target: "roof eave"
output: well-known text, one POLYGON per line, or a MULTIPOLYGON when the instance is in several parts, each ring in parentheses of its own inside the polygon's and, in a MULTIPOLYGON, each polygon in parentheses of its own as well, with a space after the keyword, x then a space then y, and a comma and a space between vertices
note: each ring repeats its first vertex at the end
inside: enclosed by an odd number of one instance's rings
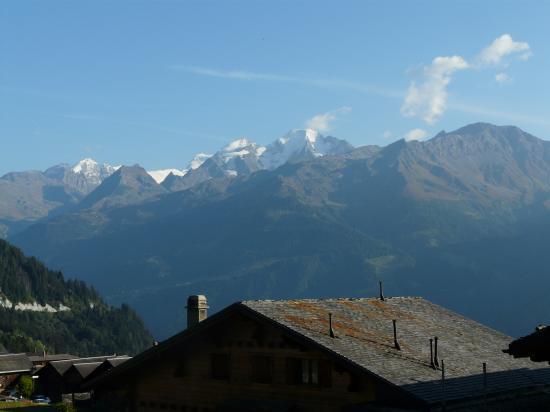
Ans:
POLYGON ((82 389, 89 389, 96 385, 100 385, 108 382, 115 377, 122 375, 128 370, 138 366, 152 358, 170 349, 175 345, 190 338, 222 320, 229 315, 237 311, 241 302, 236 302, 204 320, 192 327, 184 330, 152 347, 129 359, 125 362, 107 371, 103 374, 85 383, 82 389))
POLYGON ((427 401, 378 375, 349 359, 314 340, 293 330, 287 326, 255 310, 241 302, 236 302, 201 322, 195 326, 185 330, 135 356, 122 364, 87 382, 83 385, 83 389, 89 389, 96 385, 100 385, 108 382, 117 376, 123 375, 126 371, 135 367, 155 356, 168 350, 176 344, 183 342, 193 336, 214 325, 232 313, 237 312, 271 324, 283 329, 292 336, 323 351, 328 352, 329 354, 350 367, 382 381, 387 384, 424 405, 428 405, 427 401))

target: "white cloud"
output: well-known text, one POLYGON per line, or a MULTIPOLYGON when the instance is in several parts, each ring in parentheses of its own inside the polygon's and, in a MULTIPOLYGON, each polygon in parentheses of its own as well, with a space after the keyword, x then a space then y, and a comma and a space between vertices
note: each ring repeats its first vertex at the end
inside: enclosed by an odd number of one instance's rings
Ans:
POLYGON ((518 57, 522 60, 528 60, 532 55, 529 44, 526 42, 517 42, 512 39, 511 35, 507 34, 504 34, 497 38, 487 47, 480 52, 476 59, 476 65, 483 67, 496 66, 500 64, 506 56, 520 53, 518 57))
POLYGON ((430 124, 434 123, 445 111, 448 94, 447 87, 452 78, 452 74, 457 71, 467 69, 470 65, 460 56, 449 56, 445 57, 437 57, 432 61, 431 65, 423 68, 423 78, 420 85, 413 81, 410 85, 401 108, 401 113, 408 117, 418 117, 430 124))
POLYGON ((428 136, 428 132, 422 129, 417 128, 411 130, 407 133, 406 133, 404 137, 406 141, 410 141, 419 140, 426 138, 428 136))
POLYGON ((495 76, 495 81, 500 84, 502 84, 510 81, 511 79, 509 75, 503 72, 499 73, 498 72, 495 76))
POLYGON ((391 139, 393 137, 393 133, 391 131, 387 130, 383 132, 382 137, 385 139, 391 139))
POLYGON ((342 107, 337 109, 321 114, 315 116, 310 119, 306 122, 306 127, 317 131, 322 133, 331 130, 331 123, 337 119, 340 115, 349 113, 352 109, 349 107, 342 107))
MULTIPOLYGON (((456 71, 474 68, 486 68, 497 67, 504 63, 507 56, 515 55, 522 60, 527 60, 533 55, 528 43, 514 41, 509 34, 503 34, 482 50, 470 64, 461 56, 436 57, 429 66, 422 67, 422 78, 419 83, 415 81, 411 82, 401 108, 401 113, 407 117, 417 117, 432 125, 445 111, 447 107, 448 94, 447 89, 453 75, 456 71)), ((495 75, 495 81, 501 84, 512 80, 506 73, 501 72, 495 75)))

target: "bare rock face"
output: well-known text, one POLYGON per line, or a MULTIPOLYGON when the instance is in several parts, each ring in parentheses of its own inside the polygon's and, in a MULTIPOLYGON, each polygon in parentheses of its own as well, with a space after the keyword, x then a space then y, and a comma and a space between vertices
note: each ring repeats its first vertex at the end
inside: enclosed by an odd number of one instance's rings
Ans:
POLYGON ((12 172, 0 177, 0 237, 5 237, 13 235, 25 227, 42 218, 64 212, 74 206, 112 174, 118 168, 105 164, 101 165, 91 159, 85 159, 72 166, 62 164, 54 166, 43 172, 35 171, 12 172))

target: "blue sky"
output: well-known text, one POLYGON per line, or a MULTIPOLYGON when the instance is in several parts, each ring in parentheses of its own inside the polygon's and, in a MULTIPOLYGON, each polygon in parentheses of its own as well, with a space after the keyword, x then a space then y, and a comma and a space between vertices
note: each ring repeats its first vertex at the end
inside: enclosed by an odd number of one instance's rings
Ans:
POLYGON ((13 170, 42 169, 60 162, 73 163, 86 156, 114 164, 141 164, 149 169, 184 167, 196 152, 212 152, 233 139, 244 136, 265 144, 293 129, 310 125, 356 144, 387 144, 401 137, 419 138, 479 121, 517 125, 541 138, 550 138, 550 82, 547 77, 550 64, 550 1, 304 1, 258 1, 96 0, 92 2, 12 0, 0 4, 0 174, 13 170))

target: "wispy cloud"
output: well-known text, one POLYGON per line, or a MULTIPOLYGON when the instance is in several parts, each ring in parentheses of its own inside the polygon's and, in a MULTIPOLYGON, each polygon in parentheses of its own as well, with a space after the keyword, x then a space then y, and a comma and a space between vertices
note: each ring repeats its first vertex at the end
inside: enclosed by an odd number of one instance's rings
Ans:
POLYGON ((503 72, 502 72, 495 74, 495 81, 500 84, 506 83, 510 81, 511 81, 511 77, 507 74, 503 72))
POLYGON ((497 38, 488 46, 481 51, 475 59, 475 65, 483 67, 497 66, 503 63, 503 59, 508 56, 514 55, 522 60, 526 60, 530 58, 532 54, 529 44, 526 42, 515 42, 510 34, 503 34, 497 38))
POLYGON ((197 75, 204 76, 245 81, 259 81, 302 84, 303 85, 327 89, 348 90, 390 98, 395 98, 399 99, 403 97, 403 93, 396 90, 392 90, 373 85, 345 80, 346 79, 309 76, 305 77, 284 75, 271 73, 254 72, 242 70, 222 70, 197 66, 179 65, 170 65, 169 69, 183 71, 197 75))
POLYGON ((393 137, 393 133, 389 130, 387 130, 382 133, 382 138, 387 139, 391 139, 393 137))
POLYGON ((421 140, 427 137, 428 136, 428 132, 422 129, 417 128, 412 130, 411 130, 407 133, 406 133, 404 137, 406 141, 410 141, 421 140))
POLYGON ((427 123, 432 124, 443 114, 446 108, 447 96, 447 87, 451 80, 453 73, 459 70, 463 70, 469 67, 468 63, 460 56, 452 56, 448 57, 436 57, 429 66, 423 68, 423 79, 419 85, 414 80, 410 86, 401 108, 401 113, 407 117, 419 117, 427 123))
POLYGON ((320 132, 326 132, 330 130, 333 122, 341 115, 351 112, 352 108, 346 106, 321 114, 319 114, 313 117, 306 122, 306 127, 312 129, 316 130, 320 132))
MULTIPOLYGON (((402 105, 401 112, 405 117, 417 117, 429 124, 435 123, 443 114, 447 108, 448 93, 447 88, 452 79, 455 72, 468 69, 482 69, 499 67, 504 63, 507 56, 517 55, 521 60, 527 60, 532 54, 528 43, 514 41, 509 34, 503 34, 497 38, 488 46, 482 49, 480 53, 469 64, 461 55, 435 57, 430 65, 423 67, 421 80, 412 80, 402 105)), ((496 82, 503 83, 511 79, 504 71, 495 75, 496 82)))

